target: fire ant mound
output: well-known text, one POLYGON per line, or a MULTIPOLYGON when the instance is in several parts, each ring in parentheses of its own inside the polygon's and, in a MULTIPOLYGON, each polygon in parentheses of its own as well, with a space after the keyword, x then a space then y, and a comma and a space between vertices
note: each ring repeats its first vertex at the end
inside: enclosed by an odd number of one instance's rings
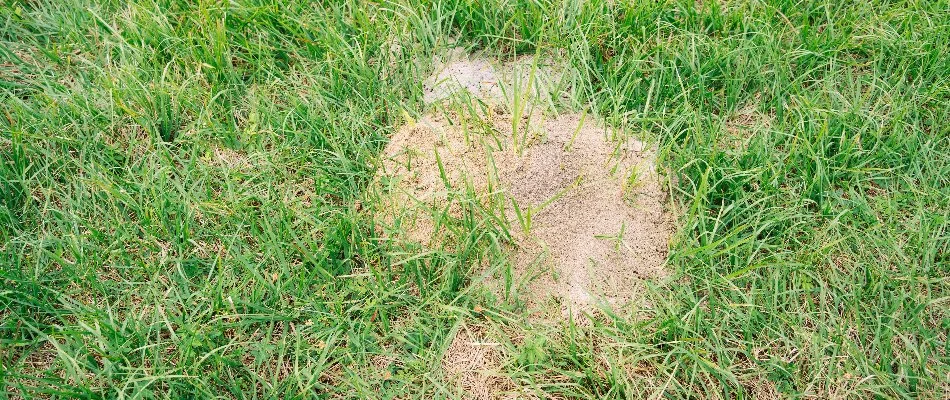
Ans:
MULTIPOLYGON (((508 107, 492 104, 497 97, 489 97, 478 107, 462 107, 407 123, 393 135, 384 152, 384 160, 376 180, 385 186, 381 219, 390 232, 400 232, 392 240, 412 241, 431 248, 444 238, 440 215, 454 216, 461 212, 458 204, 448 205, 451 193, 466 192, 484 209, 497 214, 511 240, 509 258, 513 273, 523 285, 511 288, 536 316, 577 316, 601 306, 618 307, 636 300, 645 280, 662 277, 672 226, 665 192, 655 162, 655 151, 640 141, 625 136, 585 114, 565 114, 547 117, 534 110, 528 95, 520 99, 507 90, 508 107)), ((463 82, 455 87, 477 96, 495 89, 484 86, 485 81, 499 82, 485 61, 477 61, 478 68, 465 68, 453 63, 430 82, 463 82), (452 76, 452 72, 477 71, 477 78, 452 76)), ((443 95, 451 90, 442 88, 431 92, 443 95)))

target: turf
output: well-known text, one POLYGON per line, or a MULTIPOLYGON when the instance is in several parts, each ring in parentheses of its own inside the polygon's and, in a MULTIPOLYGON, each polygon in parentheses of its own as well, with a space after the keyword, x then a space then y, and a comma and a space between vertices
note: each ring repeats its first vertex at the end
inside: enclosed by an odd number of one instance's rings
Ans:
POLYGON ((502 342, 505 373, 528 395, 568 398, 947 398, 950 393, 950 6, 947 1, 736 1, 484 0, 279 2, 270 0, 197 1, 11 0, 0 7, 0 398, 453 398, 463 396, 440 371, 441 355, 463 320, 518 332, 502 342), (389 133, 411 116, 426 112, 421 90, 434 53, 451 41, 504 59, 520 54, 554 55, 573 71, 558 108, 593 112, 624 132, 659 143, 678 223, 667 264, 673 278, 652 284, 648 306, 633 317, 606 317, 591 325, 550 326, 525 322, 519 302, 486 290, 478 272, 483 264, 504 268, 504 232, 477 206, 443 224, 454 245, 430 251, 381 239, 374 196, 367 191, 389 133))

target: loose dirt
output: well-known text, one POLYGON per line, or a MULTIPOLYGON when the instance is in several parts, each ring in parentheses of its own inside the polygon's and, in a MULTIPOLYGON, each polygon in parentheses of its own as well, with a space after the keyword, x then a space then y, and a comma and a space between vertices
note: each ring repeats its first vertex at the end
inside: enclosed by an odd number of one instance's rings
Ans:
POLYGON ((527 286, 527 293, 536 300, 548 294, 560 302, 562 312, 576 315, 580 312, 590 311, 597 305, 621 306, 635 299, 646 279, 661 277, 671 229, 668 215, 664 209, 665 197, 655 167, 655 155, 634 139, 621 146, 608 140, 609 130, 593 122, 583 121, 575 113, 544 122, 545 141, 527 148, 521 157, 505 157, 505 185, 516 202, 534 207, 561 195, 538 212, 527 235, 518 239, 518 250, 515 254, 515 270, 523 273, 537 267, 551 272, 541 275, 527 286))
MULTIPOLYGON (((382 174, 391 186, 386 201, 384 220, 401 223, 405 233, 396 240, 414 241, 428 247, 442 240, 443 234, 436 229, 437 215, 448 200, 449 191, 438 166, 440 160, 448 183, 455 190, 468 187, 486 203, 501 198, 509 231, 514 235, 510 258, 518 278, 534 277, 520 290, 535 313, 548 314, 550 306, 560 309, 564 315, 594 310, 598 305, 620 306, 635 299, 645 279, 661 277, 671 228, 669 215, 664 208, 666 198, 656 170, 654 152, 635 139, 619 144, 609 140, 610 130, 579 114, 568 114, 545 120, 533 120, 534 139, 519 153, 511 142, 511 115, 499 113, 486 122, 495 136, 480 133, 443 117, 427 117, 415 124, 400 129, 387 146, 382 174), (530 227, 523 221, 530 212, 530 227), (514 205, 522 212, 520 219, 514 205)), ((449 214, 455 216, 459 209, 450 207, 449 214)))
POLYGON ((470 57, 461 49, 456 48, 445 55, 437 57, 434 61, 436 72, 423 83, 424 94, 423 99, 425 103, 432 103, 446 99, 461 91, 466 91, 473 96, 482 98, 499 99, 503 98, 496 70, 488 60, 470 57))
POLYGON ((423 82, 423 100, 425 104, 437 103, 461 94, 489 102, 500 103, 511 102, 515 86, 528 93, 537 106, 549 106, 553 99, 566 97, 571 86, 563 65, 550 58, 538 58, 528 55, 518 57, 510 62, 496 63, 489 59, 470 55, 463 48, 454 48, 444 54, 435 56, 433 62, 435 72, 423 82))

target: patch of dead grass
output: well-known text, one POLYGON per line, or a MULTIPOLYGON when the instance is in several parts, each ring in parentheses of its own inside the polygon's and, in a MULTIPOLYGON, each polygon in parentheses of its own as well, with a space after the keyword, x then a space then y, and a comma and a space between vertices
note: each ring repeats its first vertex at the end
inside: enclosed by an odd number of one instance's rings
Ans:
POLYGON ((515 387, 515 383, 501 372, 503 356, 500 350, 500 344, 492 342, 483 327, 463 325, 457 332, 441 359, 441 367, 449 381, 453 383, 455 388, 461 392, 462 398, 480 400, 516 398, 512 393, 515 387))
POLYGON ((218 167, 232 170, 247 171, 253 169, 256 163, 247 153, 220 146, 214 148, 212 152, 212 157, 208 160, 211 165, 218 167))
POLYGON ((773 113, 764 113, 760 111, 761 94, 756 94, 755 97, 729 116, 724 122, 726 135, 721 140, 720 147, 724 149, 741 149, 750 140, 755 136, 756 132, 763 130, 767 130, 771 128, 775 117, 773 113))

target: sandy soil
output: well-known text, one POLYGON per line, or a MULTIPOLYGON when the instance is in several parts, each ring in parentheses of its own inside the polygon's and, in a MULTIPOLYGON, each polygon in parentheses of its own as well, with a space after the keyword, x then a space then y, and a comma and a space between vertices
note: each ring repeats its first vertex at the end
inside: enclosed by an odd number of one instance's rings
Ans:
POLYGON ((423 82, 424 95, 423 99, 425 103, 432 103, 447 99, 461 91, 466 91, 474 97, 493 99, 503 99, 502 91, 499 85, 499 77, 494 66, 487 59, 471 57, 465 53, 463 49, 456 48, 443 55, 437 56, 435 60, 435 73, 423 82))
POLYGON ((387 146, 382 174, 392 186, 385 209, 391 212, 384 219, 400 222, 406 233, 398 240, 412 240, 431 247, 442 239, 430 212, 445 203, 449 192, 438 167, 437 152, 450 185, 456 189, 469 186, 488 203, 490 191, 502 196, 505 216, 514 237, 510 258, 518 277, 534 277, 521 291, 535 313, 546 314, 553 301, 564 315, 593 311, 599 305, 619 306, 635 300, 644 279, 661 277, 671 228, 669 215, 664 208, 666 196, 660 184, 653 152, 639 141, 629 140, 622 144, 609 140, 610 130, 579 113, 525 121, 525 129, 531 129, 532 140, 519 152, 512 143, 511 115, 496 114, 485 118, 493 135, 483 133, 447 117, 431 116, 398 130, 387 146), (532 213, 530 228, 526 230, 514 209, 515 203, 524 214, 532 213))

